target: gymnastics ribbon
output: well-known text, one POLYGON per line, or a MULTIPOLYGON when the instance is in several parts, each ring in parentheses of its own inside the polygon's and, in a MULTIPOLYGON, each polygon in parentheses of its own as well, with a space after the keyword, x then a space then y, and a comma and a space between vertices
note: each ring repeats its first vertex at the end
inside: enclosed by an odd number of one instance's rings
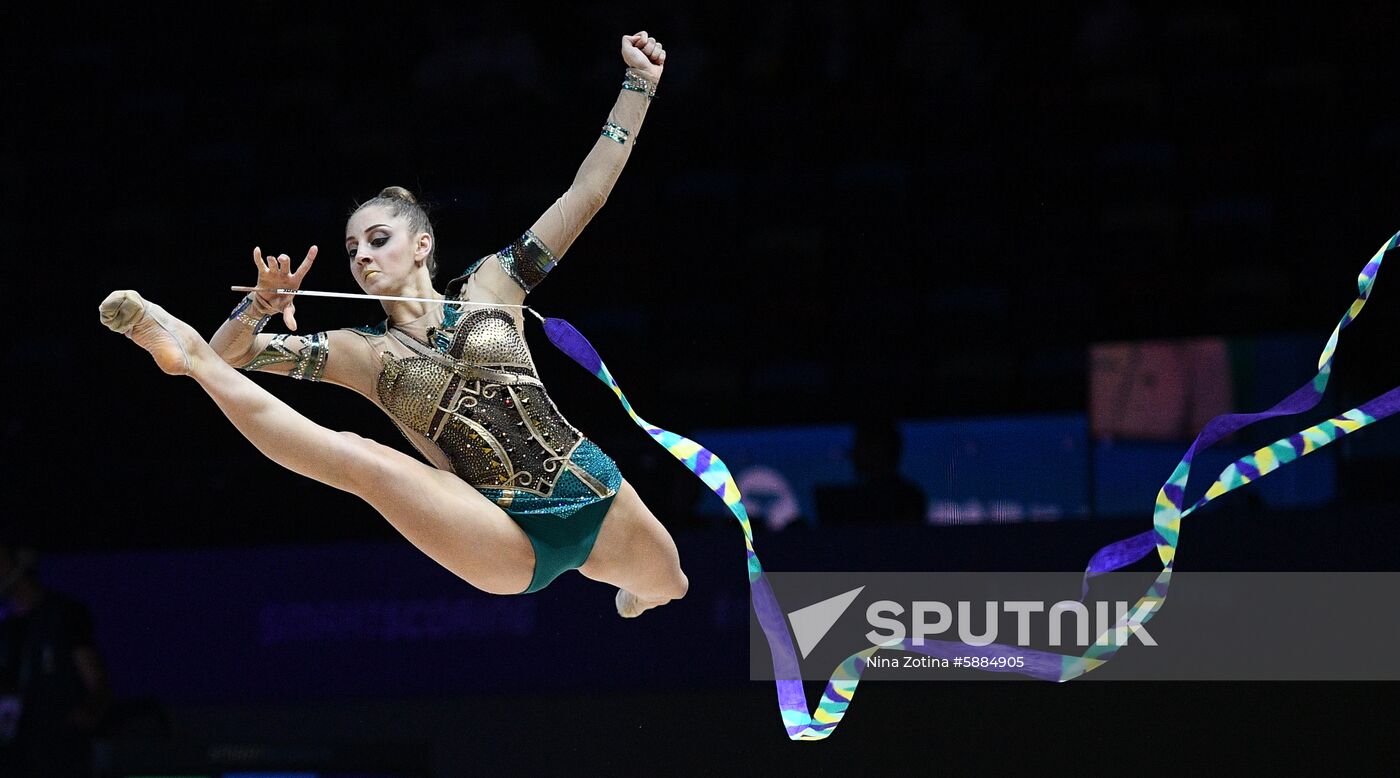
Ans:
POLYGON ((1334 418, 1267 445, 1227 466, 1197 502, 1183 510, 1186 487, 1194 456, 1232 433, 1263 420, 1306 412, 1317 406, 1327 386, 1340 332, 1358 316, 1369 296, 1385 254, 1400 245, 1400 231, 1378 250, 1358 276, 1359 295, 1331 334, 1320 358, 1317 376, 1269 410, 1252 414, 1225 414, 1208 422, 1157 495, 1152 529, 1104 547, 1092 556, 1085 572, 1081 598, 1088 593, 1088 579, 1135 563, 1155 548, 1164 567, 1145 594, 1080 657, 999 644, 972 646, 956 641, 929 641, 915 646, 913 637, 865 649, 839 663, 814 710, 808 709, 797 658, 783 614, 754 549, 751 524, 732 475, 722 460, 697 442, 648 423, 637 414, 593 346, 567 320, 541 317, 548 338, 554 345, 612 389, 633 421, 715 492, 736 517, 744 534, 751 602, 768 642, 774 668, 780 711, 787 734, 792 740, 822 740, 829 736, 843 719, 870 656, 882 649, 914 652, 936 657, 977 656, 990 659, 1016 657, 1023 660, 1019 668, 1007 663, 978 668, 1059 682, 1069 681, 1108 662, 1131 633, 1160 610, 1169 589, 1182 518, 1208 503, 1338 439, 1400 411, 1400 386, 1334 418))

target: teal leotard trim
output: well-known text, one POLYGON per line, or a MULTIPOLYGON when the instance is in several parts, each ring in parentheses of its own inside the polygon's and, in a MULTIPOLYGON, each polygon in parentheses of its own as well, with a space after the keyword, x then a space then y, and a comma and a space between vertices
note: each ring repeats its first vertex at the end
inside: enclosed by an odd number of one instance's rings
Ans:
POLYGON ((481 493, 501 506, 526 534, 534 550, 536 559, 533 577, 525 593, 532 593, 544 588, 562 573, 582 566, 590 555, 602 523, 622 481, 621 473, 614 462, 596 445, 585 439, 579 443, 569 460, 571 466, 580 468, 605 487, 607 494, 599 495, 568 469, 558 478, 550 496, 546 497, 510 490, 482 488, 481 493))

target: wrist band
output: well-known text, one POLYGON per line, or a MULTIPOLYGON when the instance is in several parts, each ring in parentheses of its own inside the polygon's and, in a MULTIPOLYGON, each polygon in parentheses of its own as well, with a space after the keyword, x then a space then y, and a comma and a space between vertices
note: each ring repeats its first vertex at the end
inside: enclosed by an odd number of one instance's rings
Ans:
POLYGON ((602 128, 601 135, 614 141, 621 145, 625 145, 628 139, 630 132, 625 128, 612 122, 608 122, 602 128))
POLYGON ((254 293, 249 293, 233 310, 228 318, 232 320, 236 320, 253 329, 255 334, 261 333, 271 316, 263 315, 254 315, 250 310, 255 300, 254 293))
POLYGON ((629 69, 625 74, 621 89, 625 90, 637 92, 645 95, 650 100, 655 99, 656 95, 656 86, 650 81, 629 69))

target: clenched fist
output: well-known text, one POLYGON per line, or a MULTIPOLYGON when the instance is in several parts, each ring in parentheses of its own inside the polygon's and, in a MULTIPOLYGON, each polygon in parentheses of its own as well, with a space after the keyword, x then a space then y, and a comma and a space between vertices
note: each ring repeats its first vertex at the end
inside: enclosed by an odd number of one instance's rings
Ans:
POLYGON ((658 82, 664 68, 666 57, 662 44, 644 30, 634 35, 623 36, 621 44, 621 51, 624 62, 629 67, 641 72, 643 76, 654 83, 658 82))

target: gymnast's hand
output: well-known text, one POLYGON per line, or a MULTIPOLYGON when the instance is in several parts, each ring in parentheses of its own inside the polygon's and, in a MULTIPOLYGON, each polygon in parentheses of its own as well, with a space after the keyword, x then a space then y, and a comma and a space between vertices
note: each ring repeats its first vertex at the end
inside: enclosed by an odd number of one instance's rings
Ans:
MULTIPOLYGON (((253 260, 258 269, 257 288, 266 290, 281 289, 299 289, 300 284, 310 269, 319 249, 313 245, 296 271, 291 273, 291 261, 289 256, 285 254, 264 258, 259 248, 253 249, 253 260)), ((281 312, 286 326, 291 331, 296 331, 294 295, 285 294, 277 295, 264 292, 254 292, 261 314, 270 315, 281 312)))
POLYGON ((634 35, 624 36, 621 42, 622 57, 627 66, 641 72, 643 76, 654 83, 658 82, 663 71, 666 55, 661 43, 648 35, 645 30, 634 35))

